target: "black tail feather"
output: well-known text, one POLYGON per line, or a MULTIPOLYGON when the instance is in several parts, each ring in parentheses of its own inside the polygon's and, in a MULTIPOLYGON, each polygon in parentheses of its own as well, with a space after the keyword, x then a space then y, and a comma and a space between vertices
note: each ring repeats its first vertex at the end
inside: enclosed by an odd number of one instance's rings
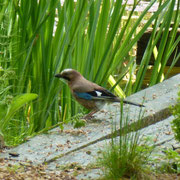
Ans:
POLYGON ((128 104, 133 105, 141 107, 146 107, 142 104, 136 103, 125 100, 122 101, 126 104, 128 104))

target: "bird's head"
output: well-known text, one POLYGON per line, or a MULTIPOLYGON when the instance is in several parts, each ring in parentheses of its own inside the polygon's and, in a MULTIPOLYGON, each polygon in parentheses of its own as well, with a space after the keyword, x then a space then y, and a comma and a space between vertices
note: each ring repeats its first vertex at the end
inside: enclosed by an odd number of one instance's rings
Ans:
POLYGON ((65 69, 60 73, 55 75, 55 77, 64 79, 68 81, 68 82, 72 82, 74 80, 79 77, 81 77, 81 74, 75 70, 73 69, 65 69))

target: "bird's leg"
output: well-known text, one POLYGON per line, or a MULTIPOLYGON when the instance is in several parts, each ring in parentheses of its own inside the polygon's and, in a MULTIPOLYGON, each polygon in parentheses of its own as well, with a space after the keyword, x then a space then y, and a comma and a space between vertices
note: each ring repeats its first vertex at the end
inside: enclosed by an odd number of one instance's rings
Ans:
POLYGON ((83 117, 83 119, 87 120, 91 120, 93 118, 93 114, 94 114, 99 110, 92 110, 92 111, 83 117))

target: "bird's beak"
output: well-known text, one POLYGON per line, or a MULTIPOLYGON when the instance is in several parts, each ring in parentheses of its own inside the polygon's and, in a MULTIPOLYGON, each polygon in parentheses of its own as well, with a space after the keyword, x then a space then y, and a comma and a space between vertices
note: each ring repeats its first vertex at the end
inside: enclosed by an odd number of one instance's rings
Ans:
POLYGON ((60 78, 64 79, 68 81, 70 81, 70 78, 63 75, 61 74, 63 73, 60 73, 55 75, 56 78, 60 78))
POLYGON ((60 74, 56 74, 55 77, 58 78, 62 78, 64 77, 60 74))

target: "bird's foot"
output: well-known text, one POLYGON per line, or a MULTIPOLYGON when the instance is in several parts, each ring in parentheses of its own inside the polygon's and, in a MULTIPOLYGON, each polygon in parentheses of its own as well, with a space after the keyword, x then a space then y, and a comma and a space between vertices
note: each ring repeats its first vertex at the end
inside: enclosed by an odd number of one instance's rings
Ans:
POLYGON ((83 119, 87 120, 91 120, 95 117, 93 116, 97 111, 98 110, 93 110, 95 111, 92 111, 83 117, 83 119))

